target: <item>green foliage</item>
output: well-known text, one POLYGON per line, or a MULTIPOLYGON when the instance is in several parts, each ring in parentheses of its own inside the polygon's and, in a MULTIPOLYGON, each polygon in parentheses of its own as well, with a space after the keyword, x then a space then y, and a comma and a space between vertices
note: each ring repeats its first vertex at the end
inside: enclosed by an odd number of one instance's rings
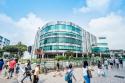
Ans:
POLYGON ((4 47, 3 46, 3 50, 5 50, 5 52, 16 53, 18 52, 18 48, 14 45, 9 45, 4 47))
POLYGON ((18 44, 14 45, 10 45, 3 47, 3 50, 6 52, 10 52, 12 56, 13 55, 16 54, 19 55, 14 57, 21 58, 23 56, 23 52, 26 51, 27 51, 27 46, 23 44, 20 42, 18 44))
POLYGON ((3 54, 4 50, 0 48, 0 57, 3 57, 3 54))
POLYGON ((58 55, 59 56, 55 56, 55 60, 66 60, 68 58, 66 56, 58 55))
POLYGON ((73 55, 74 53, 73 52, 69 50, 70 51, 66 51, 65 54, 66 55, 68 60, 69 60, 73 59, 73 55))
POLYGON ((65 54, 67 56, 73 56, 73 52, 71 51, 66 51, 65 54))
POLYGON ((27 46, 25 45, 20 42, 16 45, 14 45, 18 48, 18 52, 20 58, 21 57, 23 56, 23 52, 27 51, 27 46))

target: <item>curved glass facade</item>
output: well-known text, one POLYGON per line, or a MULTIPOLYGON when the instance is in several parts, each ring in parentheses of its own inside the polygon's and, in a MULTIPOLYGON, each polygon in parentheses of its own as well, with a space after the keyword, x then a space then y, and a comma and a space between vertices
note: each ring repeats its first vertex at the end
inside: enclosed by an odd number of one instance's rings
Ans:
POLYGON ((43 50, 67 50, 76 51, 80 51, 82 48, 81 47, 71 46, 58 45, 47 45, 49 46, 44 46, 43 50))
POLYGON ((46 25, 41 29, 40 34, 41 32, 40 39, 40 48, 46 52, 62 52, 71 51, 75 53, 78 52, 76 53, 81 53, 82 51, 82 31, 80 27, 73 25, 71 24, 73 23, 57 23, 59 22, 52 24, 50 23, 46 25))
POLYGON ((34 53, 36 49, 40 49, 44 51, 45 55, 54 55, 55 57, 55 54, 59 54, 63 55, 66 53, 64 52, 70 51, 74 53, 73 56, 78 56, 76 55, 80 56, 84 54, 92 53, 93 51, 92 52, 93 47, 91 47, 97 45, 97 41, 96 36, 95 36, 87 31, 71 22, 59 21, 55 21, 57 22, 51 22, 50 24, 50 22, 45 25, 37 31, 37 33, 35 37, 34 48, 33 47, 34 51, 34 53))
POLYGON ((60 24, 54 24, 56 25, 52 25, 46 26, 47 27, 43 28, 42 33, 45 33, 49 31, 56 30, 56 31, 63 30, 72 31, 76 32, 80 34, 81 32, 80 27, 76 27, 72 25, 60 24))
POLYGON ((78 34, 74 34, 73 32, 66 32, 56 31, 54 32, 49 32, 45 34, 41 35, 41 38, 44 38, 50 36, 67 36, 71 37, 80 38, 81 40, 82 36, 78 34))
POLYGON ((42 39, 40 44, 44 44, 53 43, 67 43, 72 44, 81 45, 82 41, 74 38, 64 37, 47 37, 49 38, 42 39))

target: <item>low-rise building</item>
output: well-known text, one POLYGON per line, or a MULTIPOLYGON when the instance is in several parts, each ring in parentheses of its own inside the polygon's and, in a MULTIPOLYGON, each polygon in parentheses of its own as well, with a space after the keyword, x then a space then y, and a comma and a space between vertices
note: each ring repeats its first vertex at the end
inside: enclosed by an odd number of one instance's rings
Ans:
POLYGON ((96 45, 94 46, 93 47, 93 53, 97 53, 100 54, 98 53, 105 54, 109 54, 109 49, 106 37, 99 37, 96 45))
POLYGON ((0 48, 4 48, 2 47, 6 46, 10 44, 10 40, 6 38, 5 38, 2 36, 0 36, 0 48))

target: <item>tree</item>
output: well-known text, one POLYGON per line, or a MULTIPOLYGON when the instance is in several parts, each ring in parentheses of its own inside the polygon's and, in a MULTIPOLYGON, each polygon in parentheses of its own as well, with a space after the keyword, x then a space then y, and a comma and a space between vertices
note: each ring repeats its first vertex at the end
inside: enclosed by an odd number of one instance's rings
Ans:
POLYGON ((23 44, 20 42, 18 44, 14 45, 10 45, 3 47, 3 50, 6 52, 10 52, 11 56, 12 55, 16 54, 17 56, 15 57, 19 58, 23 57, 24 50, 25 51, 27 51, 27 46, 23 44))
POLYGON ((0 57, 3 57, 3 54, 4 50, 0 48, 0 57))
POLYGON ((4 52, 9 52, 10 53, 9 57, 8 55, 4 55, 4 57, 6 57, 10 58, 14 57, 14 54, 17 54, 18 50, 18 48, 14 45, 7 45, 9 46, 4 46, 3 48, 4 52))
POLYGON ((6 52, 11 52, 9 53, 14 54, 18 52, 18 48, 14 45, 10 45, 3 47, 3 50, 6 52))
POLYGON ((23 57, 24 52, 27 51, 27 45, 25 45, 20 42, 16 45, 15 45, 18 49, 18 56, 19 58, 23 57))
POLYGON ((74 53, 71 51, 66 51, 65 53, 69 60, 72 58, 74 53))

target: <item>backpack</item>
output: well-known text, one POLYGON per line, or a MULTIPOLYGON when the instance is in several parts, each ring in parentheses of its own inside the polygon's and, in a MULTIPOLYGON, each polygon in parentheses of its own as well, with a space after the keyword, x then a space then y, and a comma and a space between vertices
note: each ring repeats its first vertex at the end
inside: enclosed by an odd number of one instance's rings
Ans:
POLYGON ((67 81, 71 80, 72 75, 72 71, 68 72, 65 74, 65 81, 67 81))
POLYGON ((16 66, 16 71, 19 71, 20 67, 18 66, 16 66))
POLYGON ((27 74, 28 76, 31 75, 31 70, 27 67, 25 67, 26 76, 27 74))
POLYGON ((27 65, 28 70, 32 70, 31 65, 27 65))

